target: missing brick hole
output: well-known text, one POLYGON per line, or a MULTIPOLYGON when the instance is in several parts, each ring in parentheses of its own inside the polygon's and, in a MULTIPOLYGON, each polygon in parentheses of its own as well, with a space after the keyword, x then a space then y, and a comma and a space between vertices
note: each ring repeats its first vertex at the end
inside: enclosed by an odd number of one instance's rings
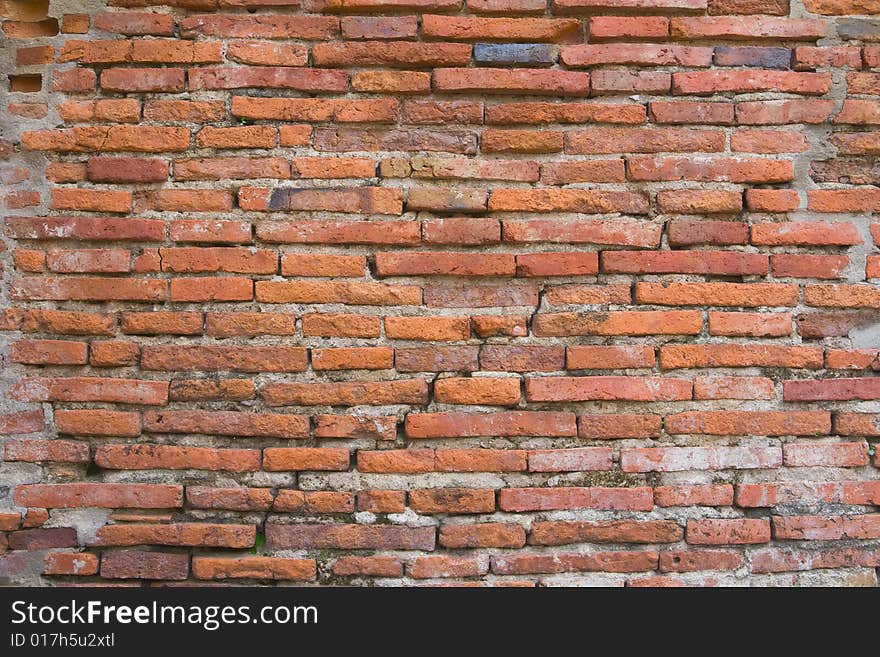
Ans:
POLYGON ((58 34, 58 21, 54 18, 47 19, 33 22, 9 20, 3 21, 2 27, 4 35, 8 38, 28 39, 33 38, 50 37, 58 34))
POLYGON ((38 74, 31 74, 29 75, 13 75, 9 76, 10 86, 10 91, 15 92, 31 93, 40 92, 42 85, 42 76, 38 74))

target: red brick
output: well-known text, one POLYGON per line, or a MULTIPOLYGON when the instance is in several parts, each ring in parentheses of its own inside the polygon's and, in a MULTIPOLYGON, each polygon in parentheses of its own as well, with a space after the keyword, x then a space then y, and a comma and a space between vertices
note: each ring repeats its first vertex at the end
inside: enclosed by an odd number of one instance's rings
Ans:
POLYGON ((869 413, 842 412, 835 414, 834 421, 834 430, 836 434, 847 436, 851 435, 862 436, 873 436, 880 435, 880 426, 876 415, 869 413))
POLYGON ((188 73, 188 81, 190 90, 209 90, 251 88, 255 87, 268 88, 279 88, 311 93, 346 91, 348 86, 348 72, 339 70, 325 70, 259 66, 238 66, 234 67, 202 67, 190 69, 188 73))
POLYGON ((400 577, 403 573, 403 566, 396 557, 373 556, 375 557, 341 557, 333 563, 333 574, 340 576, 353 576, 386 577, 400 577))
POLYGON ((844 503, 844 497, 841 484, 830 482, 786 482, 782 483, 769 483, 741 484, 736 487, 736 505, 745 508, 762 507, 771 507, 784 504, 817 503, 844 503))
POLYGON ((868 464, 868 448, 865 442, 849 442, 843 443, 789 444, 783 446, 783 458, 785 466, 794 467, 860 467, 868 464))
POLYGON ((359 450, 357 454, 357 469, 361 472, 394 473, 418 473, 433 472, 435 468, 435 451, 431 449, 402 449, 400 450, 387 450, 375 451, 359 450))
POLYGON ((94 25, 98 30, 131 36, 149 35, 160 36, 172 36, 174 23, 171 16, 166 14, 127 11, 125 12, 100 12, 94 16, 94 25))
POLYGON ((814 435, 828 433, 830 429, 830 414, 823 411, 693 411, 667 416, 664 425, 668 434, 742 435, 746 434, 770 436, 781 435, 814 435))
POLYGON ((733 504, 734 494, 733 486, 726 484, 707 484, 705 485, 679 485, 661 486, 654 489, 654 498, 656 506, 665 507, 716 506, 729 506, 733 504))
POLYGON ((873 0, 508 0, 173 0, 155 10, 143 0, 111 0, 112 8, 48 18, 45 3, 12 3, 1 28, 14 42, 12 90, 52 90, 55 115, 42 96, 15 98, 7 110, 25 126, 19 139, 0 140, 8 305, 0 314, 11 378, 0 430, 13 507, 0 515, 0 578, 15 586, 42 574, 49 584, 130 586, 255 583, 448 586, 696 586, 867 582, 879 564, 876 469, 880 419, 868 407, 879 398, 880 351, 869 340, 880 302, 880 225, 854 219, 877 213, 880 47, 872 29, 873 0), (107 521, 84 531, 78 507, 101 510, 107 521), (829 99, 833 79, 849 95, 829 99), (812 148, 821 133, 829 148, 812 148))
POLYGON ((435 452, 434 469, 441 472, 510 472, 526 470, 527 456, 526 451, 507 449, 497 450, 481 448, 479 449, 439 449, 435 452))
POLYGON ((268 414, 226 411, 172 410, 149 411, 144 414, 143 426, 146 431, 154 433, 201 433, 213 435, 225 435, 288 438, 306 438, 309 434, 309 422, 307 416, 288 414, 268 414))
POLYGON ((87 576, 98 574, 98 558, 95 554, 75 552, 68 553, 62 552, 51 552, 46 555, 45 559, 44 574, 49 575, 64 575, 87 576))
POLYGON ((260 390, 260 394, 269 406, 274 406, 291 404, 300 405, 356 406, 367 404, 377 405, 398 404, 424 404, 427 400, 427 385, 423 379, 405 379, 395 381, 319 383, 272 383, 264 385, 260 390))
POLYGON ((254 398, 254 382, 250 379, 227 379, 223 380, 199 379, 178 379, 171 382, 169 390, 169 398, 176 401, 194 401, 227 400, 239 401, 254 398))
POLYGON ((771 344, 753 345, 715 344, 717 345, 671 345, 661 347, 660 354, 661 367, 665 369, 684 368, 729 367, 784 367, 817 369, 823 365, 822 349, 812 347, 791 347, 771 344))
POLYGON ((770 525, 767 519, 735 519, 707 518, 688 521, 686 531, 686 539, 688 543, 700 545, 735 545, 768 543, 770 539, 770 525))
POLYGON ((752 571, 756 573, 796 571, 808 570, 812 569, 850 567, 856 566, 873 567, 880 559, 880 553, 876 550, 853 548, 831 549, 812 551, 770 548, 753 552, 752 563, 752 571))
POLYGON ((528 454, 529 470, 533 472, 571 472, 612 470, 612 448, 596 447, 585 447, 554 450, 530 450, 528 454))
POLYGON ((737 214, 742 208, 742 195, 738 192, 710 191, 684 190, 659 191, 657 198, 658 207, 662 212, 674 214, 737 214))
POLYGON ((513 574, 582 572, 638 572, 656 570, 660 556, 657 552, 645 551, 624 551, 618 550, 610 552, 597 552, 582 554, 519 554, 515 556, 496 556, 492 558, 491 567, 493 573, 506 575, 513 574))
POLYGON ((484 153, 550 153, 562 151, 564 143, 562 131, 505 130, 485 129, 481 137, 481 148, 484 153))
POLYGON ((570 370, 591 369, 614 369, 648 367, 653 367, 655 360, 654 351, 652 347, 633 346, 576 346, 568 347, 566 351, 566 368, 570 370))
POLYGON ((814 222, 792 222, 761 224, 754 224, 751 229, 751 240, 753 244, 773 246, 787 245, 802 246, 851 246, 863 243, 862 238, 853 224, 842 222, 814 222))
POLYGON ((564 357, 563 347, 524 346, 504 345, 482 345, 480 352, 480 365, 482 370, 501 371, 557 371, 563 369, 564 357))
POLYGON ((100 157, 90 157, 87 163, 86 172, 88 179, 97 182, 164 182, 168 176, 168 164, 164 160, 152 158, 110 157, 100 157))
POLYGON ((88 445, 83 442, 67 441, 57 440, 11 440, 6 442, 4 456, 5 461, 40 462, 58 462, 85 463, 89 462, 90 458, 88 445))
POLYGON ((553 219, 532 219, 524 221, 504 221, 502 229, 503 241, 515 243, 550 242, 554 243, 599 244, 640 247, 659 246, 661 228, 653 223, 631 220, 616 220, 612 222, 599 220, 581 220, 573 221, 553 219))
POLYGON ((259 469, 260 457, 259 450, 239 449, 219 449, 203 447, 180 447, 168 445, 106 445, 98 448, 94 458, 96 465, 103 468, 121 470, 152 470, 150 469, 229 471, 235 472, 246 471, 255 471, 259 469))
POLYGON ((633 157, 628 160, 628 178, 633 181, 662 181, 685 180, 705 182, 758 183, 764 184, 786 182, 792 180, 794 176, 792 165, 789 161, 748 158, 723 158, 707 159, 668 157, 663 158, 633 157))
POLYGON ((664 572, 690 572, 707 570, 720 571, 730 571, 739 569, 743 562, 743 555, 736 551, 711 550, 689 551, 676 551, 664 551, 660 555, 659 571, 664 572))
MULTIPOLYGON (((734 123, 734 108, 733 103, 711 102, 673 101, 652 101, 650 105, 650 115, 654 122, 664 124, 710 124, 730 125, 734 123)), ((640 21, 648 19, 631 19, 640 21)))
POLYGON ((604 69, 602 70, 594 70, 591 75, 591 88, 593 95, 611 95, 636 94, 643 92, 649 94, 666 94, 670 92, 673 77, 668 72, 638 71, 619 69, 604 69))
POLYGON ((771 266, 774 276, 781 277, 827 279, 843 278, 850 261, 847 256, 834 256, 790 254, 773 254, 770 260, 771 266))
POLYGON ((731 135, 731 151, 736 152, 759 153, 798 153, 806 151, 808 147, 807 139, 804 135, 798 132, 778 130, 741 130, 731 135))
POLYGON ((572 71, 552 70, 539 71, 528 69, 508 69, 486 68, 476 69, 454 68, 437 68, 434 72, 434 88, 440 92, 516 93, 525 94, 571 96, 587 96, 590 92, 590 74, 572 71))
POLYGON ((772 516, 773 531, 775 539, 816 540, 865 539, 875 539, 880 537, 880 514, 866 514, 865 515, 843 516, 772 516))
POLYGON ((669 20, 661 16, 641 17, 594 16, 589 18, 589 33, 591 40, 618 39, 647 39, 666 38, 669 32, 669 20))
POLYGON ((136 69, 120 68, 110 68, 102 70, 100 79, 102 90, 110 92, 138 93, 181 92, 184 88, 184 70, 172 68, 140 68, 136 69))
POLYGON ((356 72, 352 80, 352 88, 357 91, 369 93, 392 93, 396 94, 413 93, 422 93, 430 91, 431 81, 430 74, 421 72, 399 71, 366 71, 357 73, 356 72))
POLYGON ((96 367, 114 367, 127 365, 131 365, 137 363, 140 353, 140 349, 138 345, 132 342, 117 340, 104 340, 91 342, 90 364, 96 367))
POLYGON ((295 331, 295 318, 291 315, 276 313, 207 313, 205 332, 209 335, 219 337, 269 335, 293 335, 295 331))
POLYGON ((402 41, 393 42, 373 41, 334 43, 333 42, 316 44, 312 51, 313 64, 317 66, 355 66, 359 67, 382 66, 424 67, 464 65, 470 61, 471 46, 467 44, 451 43, 422 43, 402 41))
POLYGON ((494 189, 489 200, 489 210, 499 212, 542 212, 546 213, 559 212, 572 212, 588 214, 599 214, 613 212, 640 214, 647 214, 648 204, 646 197, 641 194, 631 192, 604 190, 572 189, 494 189))
POLYGON ((539 337, 574 335, 666 335, 677 334, 694 335, 700 332, 702 325, 702 314, 694 311, 615 311, 604 313, 539 313, 533 321, 533 333, 539 337))
POLYGON ((425 293, 425 304, 430 307, 480 308, 502 306, 527 306, 537 304, 538 288, 534 285, 497 285, 447 286, 436 285, 426 288, 425 293))
POLYGON ((410 252, 406 253, 376 253, 376 268, 378 276, 434 275, 473 276, 509 275, 515 273, 515 261, 512 255, 506 254, 486 255, 476 260, 464 254, 435 252, 410 252))
POLYGON ((476 245, 499 243, 501 235, 501 224, 495 219, 449 218, 435 218, 422 222, 422 229, 423 239, 426 243, 448 245, 453 244, 476 245))
POLYGON ((625 182, 625 167, 623 159, 609 159, 607 160, 596 160, 550 163, 541 163, 541 181, 548 185, 559 185, 583 182, 587 183, 596 182, 625 182))
POLYGON ((304 371, 307 366, 307 355, 305 349, 297 347, 262 347, 258 346, 240 347, 214 346, 182 346, 157 345, 144 347, 141 365, 144 370, 175 371, 230 371, 251 372, 268 371, 281 372, 304 371))
POLYGON ((377 17, 365 16, 346 16, 341 18, 341 28, 342 36, 346 39, 360 40, 367 39, 396 39, 415 38, 418 28, 416 16, 377 17))
POLYGON ((56 427, 59 433, 88 436, 136 436, 140 434, 141 428, 141 417, 139 413, 133 412, 90 409, 91 410, 57 410, 54 415, 56 427))
POLYGON ((385 322, 385 329, 386 337, 390 339, 426 341, 454 341, 465 340, 470 337, 470 326, 468 318, 464 317, 386 317, 385 322))
POLYGON ((164 280, 141 278, 119 279, 92 277, 60 278, 30 276, 25 279, 17 279, 10 290, 10 298, 21 300, 104 301, 163 302, 167 296, 167 284, 164 280))
POLYGON ((781 466, 782 462, 781 448, 763 447, 719 447, 685 447, 625 448, 621 451, 620 462, 621 469, 625 472, 667 472, 701 470, 772 468, 781 466))
POLYGON ((324 448, 269 448, 264 451, 263 468, 268 471, 324 470, 347 470, 349 465, 349 453, 348 449, 324 448))
POLYGON ((638 274, 681 273, 716 275, 766 275, 768 271, 768 259, 765 255, 723 251, 690 251, 686 252, 664 251, 604 251, 602 255, 601 266, 603 272, 614 273, 634 273, 638 274))
POLYGON ((681 379, 661 378, 647 378, 631 379, 621 376, 594 376, 592 377, 534 377, 526 379, 526 397, 529 401, 542 402, 563 401, 567 402, 604 400, 649 401, 670 401, 692 399, 692 383, 681 379))
POLYGON ((340 337, 359 337, 364 338, 379 337, 380 327, 380 318, 372 316, 364 316, 353 314, 307 314, 302 317, 303 334, 307 336, 340 337))
POLYGON ((387 490, 370 490, 357 492, 357 507, 359 511, 365 511, 377 513, 401 513, 405 511, 405 501, 406 495, 405 491, 387 490))
POLYGON ((443 378, 436 381, 434 385, 435 400, 439 403, 475 405, 498 405, 502 406, 515 405, 520 401, 520 382, 519 378, 470 377, 472 378, 443 378))
POLYGON ((208 579, 221 580, 229 578, 266 579, 279 580, 307 581, 316 579, 317 566, 314 559, 306 559, 256 556, 233 558, 195 557, 192 564, 193 575, 198 579, 208 579))
POLYGON ((517 275, 527 277, 592 275, 598 273, 598 254, 594 253, 537 253, 535 254, 525 254, 516 256, 517 275))
POLYGON ((59 527, 57 528, 43 528, 23 529, 7 534, 8 547, 12 550, 28 550, 33 551, 57 548, 72 548, 78 546, 76 529, 69 527, 59 527))
POLYGON ((652 521, 612 520, 593 522, 572 522, 562 521, 536 522, 532 524, 529 540, 529 545, 562 545, 576 543, 672 543, 680 541, 685 533, 676 522, 660 520, 652 521))
POLYGON ((396 436, 397 421, 395 416, 348 416, 320 415, 315 417, 315 436, 319 438, 375 438, 385 440, 394 440, 396 436))
POLYGON ((445 124, 448 120, 453 120, 458 123, 469 124, 479 124, 483 122, 483 103, 463 100, 439 101, 404 100, 402 107, 402 117, 405 123, 431 125, 445 124))
MULTIPOLYGON (((662 305, 757 306, 793 306, 797 304, 798 290, 796 286, 770 283, 636 283, 635 300, 642 303, 662 305)), ((711 323, 714 313, 710 313, 710 333, 712 330, 711 323)), ((748 315, 737 313, 744 320, 748 315)))
POLYGON ((580 22, 572 19, 543 19, 539 18, 527 19, 467 17, 452 17, 426 14, 422 18, 422 34, 432 39, 446 39, 454 41, 481 41, 556 42, 560 43, 576 41, 580 35, 580 22))
POLYGON ((581 438, 594 439, 637 438, 659 437, 662 429, 662 418, 658 415, 636 414, 593 414, 579 416, 579 430, 578 434, 581 438))
POLYGON ((130 379, 87 377, 51 378, 28 377, 19 380, 8 393, 11 398, 24 401, 101 402, 152 405, 165 405, 168 400, 168 382, 130 379))
MULTIPOLYGON (((395 367, 401 372, 412 372, 431 371, 435 372, 448 371, 473 371, 478 369, 478 360, 479 348, 475 346, 438 346, 432 347, 397 348, 395 352, 395 367)), ((449 305, 457 305, 461 302, 457 302, 449 305)))
POLYGON ((188 149, 190 133, 186 128, 153 126, 134 126, 116 125, 105 128, 94 126, 79 127, 66 130, 26 132, 22 134, 22 144, 25 149, 68 152, 117 151, 155 152, 182 151, 188 149))
MULTIPOLYGON (((171 546, 222 547, 231 548, 248 548, 253 546, 255 538, 255 529, 254 525, 235 524, 186 523, 168 525, 140 524, 105 525, 99 529, 91 544, 102 546, 160 545, 171 546)), ((184 563, 189 560, 185 555, 177 555, 184 557, 184 563)))
POLYGON ((618 103, 610 104, 582 102, 576 103, 513 102, 486 106, 486 124, 540 124, 563 123, 615 123, 640 124, 645 122, 645 109, 643 105, 618 103))
POLYGON ((495 509, 495 491, 487 489, 446 488, 437 488, 435 489, 410 490, 408 494, 408 506, 417 513, 426 514, 448 513, 465 514, 492 513, 495 509))
POLYGON ((381 221, 383 222, 349 221, 340 222, 332 221, 318 221, 284 222, 262 222, 256 226, 257 237, 267 242, 275 243, 336 244, 348 243, 363 244, 417 244, 420 238, 418 224, 413 222, 381 221))
POLYGON ((44 485, 35 484, 16 487, 14 499, 19 506, 33 506, 53 509, 60 508, 94 507, 113 508, 168 508, 183 507, 183 491, 182 486, 141 484, 74 483, 70 484, 44 485))
POLYGON ((480 414, 456 413, 412 413, 407 415, 405 425, 407 435, 411 438, 430 438, 480 436, 574 436, 576 431, 574 414, 561 412, 512 411, 480 414))
POLYGON ((316 370, 336 370, 359 369, 371 370, 388 369, 392 367, 393 351, 390 347, 354 347, 350 348, 336 348, 312 349, 312 367, 316 370))
POLYGON ((115 551, 104 553, 101 560, 101 576, 108 579, 185 580, 189 572, 189 560, 188 555, 132 550, 134 551, 115 551))
POLYGON ((712 49, 707 47, 693 46, 641 44, 609 44, 605 45, 576 45, 563 48, 561 52, 561 61, 569 67, 583 67, 606 64, 616 64, 703 67, 711 66, 712 59, 712 49))
POLYGON ((697 377, 694 381, 694 399, 771 399, 775 398, 774 384, 771 379, 760 377, 697 377))
POLYGON ((7 219, 6 232, 8 236, 20 239, 44 239, 57 238, 124 241, 162 241, 164 237, 164 225, 162 221, 153 220, 126 218, 66 217, 43 218, 11 217, 7 219))
POLYGON ((520 548, 524 546, 526 541, 526 532, 521 526, 513 523, 445 524, 440 526, 439 539, 440 545, 447 548, 520 548))
POLYGON ((242 511, 266 511, 271 507, 274 495, 270 488, 216 488, 200 486, 188 486, 186 490, 186 499, 188 504, 201 509, 218 509, 242 511))
POLYGON ((475 557, 438 555, 434 556, 418 557, 407 567, 407 574, 414 579, 420 579, 450 577, 476 577, 486 574, 489 568, 489 561, 487 557, 475 557))
POLYGON ((291 513, 312 515, 317 514, 346 513, 354 513, 354 496, 351 492, 311 491, 305 492, 294 490, 281 490, 274 500, 273 510, 291 513))
POLYGON ((292 549, 307 548, 359 550, 364 549, 404 549, 433 551, 435 543, 435 529, 428 527, 411 527, 386 525, 320 524, 299 524, 285 525, 274 523, 266 523, 266 544, 269 549, 292 549))

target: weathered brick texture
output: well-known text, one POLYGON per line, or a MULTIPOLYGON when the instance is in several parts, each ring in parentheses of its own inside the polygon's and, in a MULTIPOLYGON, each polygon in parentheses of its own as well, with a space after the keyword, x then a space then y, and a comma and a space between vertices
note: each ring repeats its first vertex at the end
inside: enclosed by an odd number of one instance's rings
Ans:
POLYGON ((0 584, 212 582, 385 585, 876 585, 880 559, 880 250, 880 4, 872 0, 88 0, 76 2, 0 2, 0 215, 2 219, 0 332, 0 584))

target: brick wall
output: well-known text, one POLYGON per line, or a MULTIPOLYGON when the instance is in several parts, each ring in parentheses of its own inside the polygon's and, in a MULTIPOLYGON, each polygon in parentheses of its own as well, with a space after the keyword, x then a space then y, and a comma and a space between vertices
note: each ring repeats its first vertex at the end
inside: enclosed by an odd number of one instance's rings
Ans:
POLYGON ((209 580, 332 584, 876 585, 880 554, 880 461, 872 453, 880 435, 880 251, 880 166, 880 3, 875 0, 557 0, 298 0, 100 0, 33 2, 3 0, 0 112, 3 221, 0 455, 0 582, 47 585, 93 582, 209 580))

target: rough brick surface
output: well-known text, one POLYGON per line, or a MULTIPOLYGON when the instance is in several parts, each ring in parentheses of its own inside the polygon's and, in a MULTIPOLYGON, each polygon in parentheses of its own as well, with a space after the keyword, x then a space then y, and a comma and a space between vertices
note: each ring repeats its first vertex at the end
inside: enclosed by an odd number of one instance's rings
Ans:
POLYGON ((0 237, 0 554, 0 583, 53 586, 77 583, 352 584, 876 585, 880 560, 880 377, 880 51, 876 0, 389 0, 319 1, 85 0, 75 8, 54 1, 0 4, 0 237))

